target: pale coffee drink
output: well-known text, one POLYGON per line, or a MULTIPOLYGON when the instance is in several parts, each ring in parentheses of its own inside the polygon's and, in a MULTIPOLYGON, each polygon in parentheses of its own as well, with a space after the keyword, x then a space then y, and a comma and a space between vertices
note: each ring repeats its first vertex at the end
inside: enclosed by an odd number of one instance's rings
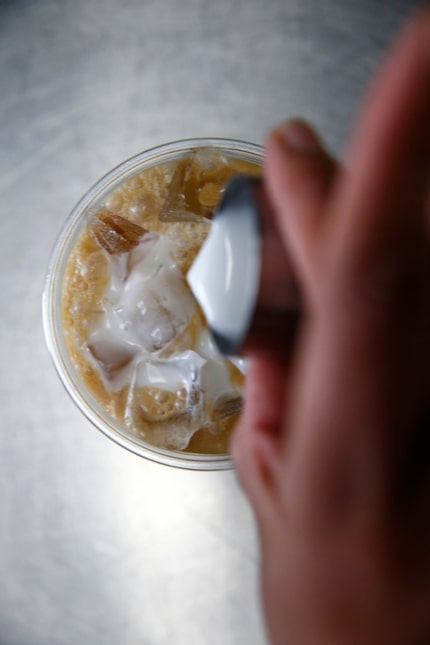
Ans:
POLYGON ((261 153, 257 147, 244 143, 245 153, 237 143, 195 140, 193 145, 178 146, 169 154, 156 156, 153 161, 134 166, 89 201, 62 265, 61 283, 57 287, 62 341, 75 374, 74 379, 83 385, 79 397, 91 399, 132 444, 153 446, 163 452, 204 455, 227 455, 230 436, 241 409, 245 367, 242 359, 222 357, 215 348, 204 317, 184 278, 210 228, 213 211, 229 178, 238 173, 258 175, 261 169, 261 153))

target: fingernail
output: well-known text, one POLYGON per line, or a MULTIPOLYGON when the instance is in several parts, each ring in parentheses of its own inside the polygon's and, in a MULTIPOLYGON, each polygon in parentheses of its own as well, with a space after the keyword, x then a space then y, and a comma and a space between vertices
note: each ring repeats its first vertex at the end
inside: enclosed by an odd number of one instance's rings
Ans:
POLYGON ((304 121, 297 119, 286 122, 276 129, 275 134, 281 144, 289 150, 287 151, 298 152, 314 152, 317 150, 321 149, 321 143, 318 137, 312 129, 304 121))

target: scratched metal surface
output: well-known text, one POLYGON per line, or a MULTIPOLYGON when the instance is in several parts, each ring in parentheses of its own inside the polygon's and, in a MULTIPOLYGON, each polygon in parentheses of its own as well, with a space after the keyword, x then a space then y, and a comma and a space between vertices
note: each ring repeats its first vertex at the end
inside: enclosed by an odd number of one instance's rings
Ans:
POLYGON ((150 645, 265 645, 258 593, 258 546, 251 512, 232 473, 187 473, 148 463, 114 445, 84 420, 61 387, 44 346, 40 312, 41 289, 50 249, 65 216, 84 191, 109 168, 138 151, 169 140, 197 136, 227 136, 262 142, 269 126, 289 115, 302 114, 315 122, 334 151, 340 152, 367 80, 390 36, 413 3, 407 1, 277 0, 166 0, 158 3, 151 0, 0 0, 0 346, 0 645, 139 644, 150 645))

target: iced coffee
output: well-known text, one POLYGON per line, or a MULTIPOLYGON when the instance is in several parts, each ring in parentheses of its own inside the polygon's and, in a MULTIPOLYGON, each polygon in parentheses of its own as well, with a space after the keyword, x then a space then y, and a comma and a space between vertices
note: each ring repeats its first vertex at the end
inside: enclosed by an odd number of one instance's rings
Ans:
POLYGON ((63 263, 61 279, 57 291, 62 340, 77 379, 82 385, 80 396, 90 398, 123 434, 134 443, 153 446, 163 451, 188 454, 221 455, 228 453, 229 438, 241 409, 245 367, 241 359, 222 357, 215 348, 204 317, 187 284, 185 276, 209 230, 213 211, 229 178, 236 173, 259 175, 261 154, 255 145, 241 152, 237 145, 210 145, 196 140, 193 145, 177 146, 172 153, 133 166, 86 206, 63 263))

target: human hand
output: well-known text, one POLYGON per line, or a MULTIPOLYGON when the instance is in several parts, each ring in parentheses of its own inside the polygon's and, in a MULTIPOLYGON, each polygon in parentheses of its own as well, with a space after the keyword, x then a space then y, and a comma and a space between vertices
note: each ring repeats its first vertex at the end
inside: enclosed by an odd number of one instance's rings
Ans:
POLYGON ((426 10, 410 23, 398 40, 375 81, 361 115, 343 168, 338 167, 324 150, 315 134, 302 122, 292 122, 275 130, 268 138, 265 172, 266 190, 273 204, 278 225, 303 293, 305 315, 291 362, 259 356, 251 357, 242 418, 233 439, 232 450, 239 476, 255 512, 261 541, 263 602, 270 636, 275 644, 422 644, 430 642, 430 197, 430 11, 426 10))

